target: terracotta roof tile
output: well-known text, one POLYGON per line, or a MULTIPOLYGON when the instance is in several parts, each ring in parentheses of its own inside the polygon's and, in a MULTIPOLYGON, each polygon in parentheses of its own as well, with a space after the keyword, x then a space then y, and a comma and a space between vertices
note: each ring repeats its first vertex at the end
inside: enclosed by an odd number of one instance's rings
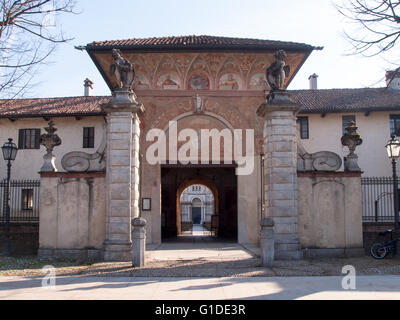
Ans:
POLYGON ((271 49, 275 50, 279 47, 280 49, 291 50, 309 51, 315 49, 321 49, 306 44, 300 43, 268 40, 212 36, 203 35, 197 36, 193 35, 191 36, 179 36, 163 37, 141 38, 135 38, 123 40, 98 41, 90 43, 86 46, 87 50, 94 50, 99 49, 108 50, 112 48, 129 49, 133 50, 138 49, 194 49, 258 49, 271 49))
POLYGON ((346 89, 329 89, 307 90, 296 90, 290 91, 292 100, 302 106, 301 113, 336 113, 378 111, 383 111, 400 110, 400 91, 390 89, 386 88, 368 88, 346 89))
MULTIPOLYGON (((302 106, 300 113, 304 114, 311 113, 335 113, 385 111, 400 110, 400 91, 397 91, 385 88, 362 88, 358 89, 329 89, 307 90, 289 90, 290 95, 292 100, 302 106)), ((46 98, 36 99, 28 99, 0 100, 0 118, 42 117, 47 116, 68 116, 91 115, 102 115, 101 104, 108 102, 112 98, 109 96, 82 96, 80 97, 46 98)))
POLYGON ((0 100, 0 117, 5 118, 31 117, 46 116, 70 116, 103 114, 100 108, 100 104, 108 102, 111 97, 93 96, 83 96, 79 97, 72 97, 50 98, 28 99, 0 100))

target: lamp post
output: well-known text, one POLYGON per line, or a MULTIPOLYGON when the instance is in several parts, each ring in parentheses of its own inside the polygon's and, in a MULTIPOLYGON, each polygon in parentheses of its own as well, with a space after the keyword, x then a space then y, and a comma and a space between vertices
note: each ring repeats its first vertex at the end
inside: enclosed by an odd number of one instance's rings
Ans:
POLYGON ((10 188, 11 166, 11 161, 15 160, 18 149, 16 145, 13 143, 10 137, 7 142, 2 146, 2 151, 4 160, 7 161, 7 185, 4 189, 3 206, 3 214, 5 211, 5 225, 6 229, 5 250, 5 256, 11 256, 10 237, 10 203, 9 205, 10 199, 10 188))
POLYGON ((396 168, 396 162, 398 158, 400 155, 400 142, 393 133, 391 136, 391 140, 388 141, 385 147, 386 147, 387 152, 388 156, 392 161, 393 179, 393 191, 394 209, 395 225, 395 229, 398 229, 399 221, 398 212, 399 214, 399 205, 398 190, 398 186, 396 168))

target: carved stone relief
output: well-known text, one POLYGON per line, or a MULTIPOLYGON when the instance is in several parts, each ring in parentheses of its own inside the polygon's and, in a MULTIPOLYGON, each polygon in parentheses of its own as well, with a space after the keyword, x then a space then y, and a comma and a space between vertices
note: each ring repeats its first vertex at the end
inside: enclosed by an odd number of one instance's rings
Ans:
POLYGON ((61 164, 64 170, 68 172, 89 172, 104 171, 105 169, 106 134, 106 130, 104 125, 103 130, 103 134, 102 141, 99 147, 95 153, 91 154, 85 152, 77 151, 70 152, 64 155, 61 160, 61 164))

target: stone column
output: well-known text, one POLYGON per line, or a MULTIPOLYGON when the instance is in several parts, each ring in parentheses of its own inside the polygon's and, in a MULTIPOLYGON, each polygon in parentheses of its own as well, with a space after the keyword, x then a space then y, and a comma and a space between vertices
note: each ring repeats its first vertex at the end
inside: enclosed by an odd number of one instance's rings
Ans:
POLYGON ((104 255, 103 257, 105 261, 130 261, 132 257, 131 221, 133 216, 137 216, 138 212, 139 194, 138 190, 139 174, 138 168, 139 164, 139 133, 140 135, 138 113, 145 111, 143 105, 136 103, 136 98, 133 92, 120 90, 113 93, 113 97, 110 103, 102 105, 102 109, 107 113, 107 138, 106 161, 107 209, 106 207, 106 238, 103 245, 104 255))
POLYGON ((297 153, 296 130, 296 114, 300 107, 292 102, 285 91, 277 91, 270 95, 266 103, 262 104, 257 111, 257 114, 265 119, 263 139, 264 137, 265 169, 264 173, 265 207, 264 218, 273 218, 275 225, 274 229, 275 241, 275 259, 302 259, 302 254, 300 247, 298 232, 297 178, 297 153))
POLYGON ((145 255, 146 235, 146 231, 145 227, 147 223, 145 219, 141 217, 137 217, 132 220, 132 242, 133 240, 132 247, 132 267, 143 267, 145 264, 145 255))

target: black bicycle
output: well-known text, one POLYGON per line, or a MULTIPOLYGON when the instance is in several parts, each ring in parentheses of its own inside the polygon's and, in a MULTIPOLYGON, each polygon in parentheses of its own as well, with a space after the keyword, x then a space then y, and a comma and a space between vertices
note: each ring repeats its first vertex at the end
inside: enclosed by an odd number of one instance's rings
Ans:
POLYGON ((373 258, 378 259, 382 259, 386 257, 389 253, 396 254, 397 244, 397 240, 399 242, 400 238, 397 238, 393 239, 393 230, 389 229, 384 232, 380 232, 379 235, 384 237, 383 241, 377 241, 372 244, 370 248, 370 252, 373 258))

